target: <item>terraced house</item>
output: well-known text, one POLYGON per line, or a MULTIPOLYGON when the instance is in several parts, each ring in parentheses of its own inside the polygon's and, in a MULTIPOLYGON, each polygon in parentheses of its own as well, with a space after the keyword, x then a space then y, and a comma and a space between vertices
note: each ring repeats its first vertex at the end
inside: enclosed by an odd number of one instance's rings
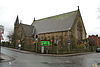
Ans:
POLYGON ((32 24, 31 25, 27 25, 19 23, 18 18, 16 19, 14 32, 16 36, 15 41, 18 45, 18 41, 21 41, 19 42, 23 43, 23 47, 25 50, 29 50, 41 53, 67 53, 69 52, 75 48, 76 48, 80 45, 83 45, 87 44, 85 42, 86 36, 86 32, 82 18, 79 8, 77 8, 79 9, 71 12, 70 12, 58 15, 45 18, 37 20, 34 19, 32 24))
POLYGON ((68 53, 68 51, 70 51, 72 49, 77 47, 77 45, 85 45, 86 43, 84 42, 86 38, 86 32, 82 18, 79 8, 77 9, 79 10, 77 10, 70 12, 54 16, 45 18, 38 20, 34 20, 32 24, 33 27, 34 25, 34 37, 36 34, 36 38, 38 38, 38 41, 50 41, 51 43, 51 45, 47 46, 41 46, 41 43, 40 43, 36 46, 36 50, 37 52, 48 53, 68 53))

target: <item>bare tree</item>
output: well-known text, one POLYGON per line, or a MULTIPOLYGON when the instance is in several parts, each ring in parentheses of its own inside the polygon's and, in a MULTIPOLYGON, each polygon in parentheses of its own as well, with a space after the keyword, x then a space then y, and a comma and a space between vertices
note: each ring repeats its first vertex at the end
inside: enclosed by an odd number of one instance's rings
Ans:
POLYGON ((13 31, 9 31, 7 37, 9 40, 9 42, 13 42, 14 32, 13 31))
POLYGON ((96 40, 92 39, 88 39, 90 48, 91 51, 93 51, 95 46, 96 46, 96 40))

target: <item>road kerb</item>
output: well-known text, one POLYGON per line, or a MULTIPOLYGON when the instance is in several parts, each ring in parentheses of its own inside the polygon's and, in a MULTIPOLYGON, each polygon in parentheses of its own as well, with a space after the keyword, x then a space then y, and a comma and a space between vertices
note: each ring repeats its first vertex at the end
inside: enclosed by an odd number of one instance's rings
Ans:
POLYGON ((68 54, 39 54, 42 56, 50 56, 59 57, 63 57, 76 56, 81 55, 90 54, 94 52, 86 52, 84 53, 80 53, 68 54))

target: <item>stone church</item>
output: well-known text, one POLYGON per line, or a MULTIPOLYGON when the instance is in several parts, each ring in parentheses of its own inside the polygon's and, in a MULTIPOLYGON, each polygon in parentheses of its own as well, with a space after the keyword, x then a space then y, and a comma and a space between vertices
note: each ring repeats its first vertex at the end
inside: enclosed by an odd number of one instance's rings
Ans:
POLYGON ((31 49, 36 52, 43 53, 67 53, 73 49, 77 47, 77 45, 86 44, 85 41, 87 33, 86 32, 84 24, 82 18, 79 8, 76 10, 71 12, 65 13, 58 15, 45 18, 37 20, 34 19, 32 24, 31 25, 27 25, 20 23, 19 22, 18 17, 16 18, 14 31, 15 35, 15 40, 16 38, 15 42, 16 44, 20 42, 21 44, 22 42, 24 49, 25 47, 26 46, 26 48, 31 49), (48 46, 42 46, 40 42, 42 41, 49 41, 52 43, 48 46), (27 46, 25 45, 29 45, 27 46))
POLYGON ((19 20, 18 15, 15 21, 14 28, 14 39, 13 37, 14 41, 13 39, 14 45, 17 49, 19 43, 20 45, 21 43, 22 48, 20 49, 29 50, 31 48, 32 42, 32 38, 33 40, 32 36, 33 30, 33 26, 25 24, 22 24, 19 20))
POLYGON ((81 14, 79 9, 71 12, 70 12, 54 16, 45 18, 38 20, 34 20, 32 24, 33 27, 34 25, 34 34, 38 36, 38 41, 45 40, 53 41, 51 45, 46 47, 42 47, 41 45, 36 45, 38 46, 37 50, 40 52, 43 51, 43 53, 62 53, 62 52, 66 53, 66 51, 69 51, 74 48, 78 45, 83 44, 81 43, 85 44, 84 42, 86 38, 86 34, 87 34, 85 29, 81 14))

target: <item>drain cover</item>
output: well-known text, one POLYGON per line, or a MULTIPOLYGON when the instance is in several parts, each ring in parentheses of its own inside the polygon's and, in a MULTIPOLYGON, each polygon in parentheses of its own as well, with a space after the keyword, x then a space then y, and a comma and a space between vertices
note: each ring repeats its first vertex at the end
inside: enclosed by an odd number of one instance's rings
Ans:
POLYGON ((48 64, 48 62, 41 62, 44 64, 48 64))

